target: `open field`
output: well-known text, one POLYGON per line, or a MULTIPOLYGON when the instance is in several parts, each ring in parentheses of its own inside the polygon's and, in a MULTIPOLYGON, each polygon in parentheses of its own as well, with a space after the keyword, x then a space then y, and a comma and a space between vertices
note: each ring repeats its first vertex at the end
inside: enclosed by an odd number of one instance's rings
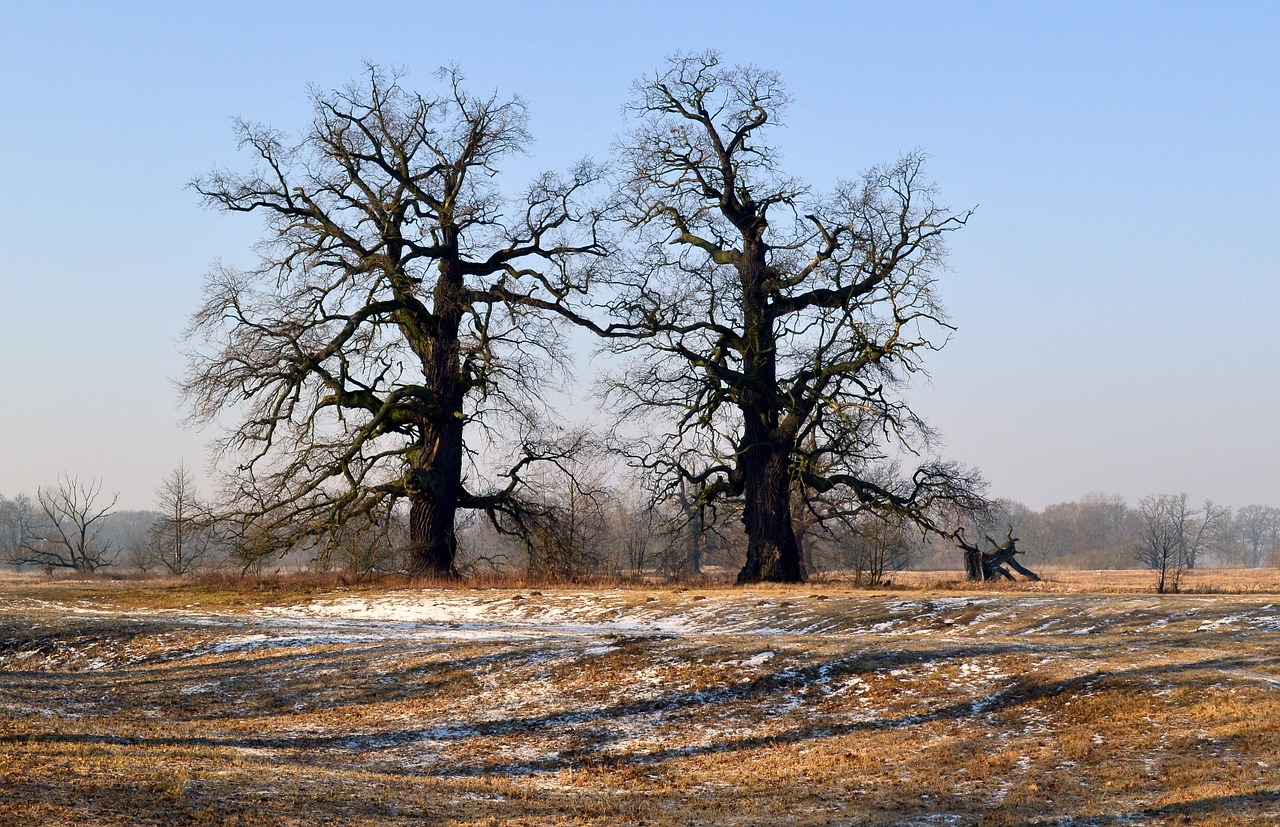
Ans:
POLYGON ((301 589, 65 582, 10 578, 0 584, 0 824, 703 825, 1116 825, 1280 823, 1280 595, 1100 593, 1063 580, 1013 589, 857 591, 831 586, 743 589, 301 589))

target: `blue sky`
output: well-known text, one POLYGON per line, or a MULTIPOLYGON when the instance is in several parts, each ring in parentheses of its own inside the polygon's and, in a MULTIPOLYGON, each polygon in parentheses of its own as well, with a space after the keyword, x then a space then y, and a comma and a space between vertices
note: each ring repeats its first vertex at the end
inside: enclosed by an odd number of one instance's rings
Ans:
POLYGON ((0 7, 0 495, 31 491, 64 472, 102 479, 126 507, 149 507, 159 480, 181 460, 201 468, 209 433, 186 432, 171 381, 184 367, 175 343, 198 300, 202 274, 217 260, 248 264, 258 229, 252 219, 206 213, 185 183, 217 164, 243 167, 230 127, 232 115, 294 130, 307 124, 307 85, 332 89, 359 75, 363 59, 410 69, 410 85, 430 86, 436 66, 458 62, 476 92, 519 93, 528 102, 536 144, 506 177, 513 191, 539 168, 563 168, 586 154, 602 160, 623 125, 620 109, 631 82, 676 50, 720 49, 729 62, 750 62, 781 71, 795 100, 779 140, 788 170, 820 188, 920 147, 946 204, 978 208, 969 226, 955 236, 941 291, 958 331, 929 364, 933 382, 912 391, 916 406, 942 432, 945 454, 984 469, 995 493, 1038 507, 1100 490, 1138 497, 1179 490, 1234 505, 1280 502, 1278 335, 1280 180, 1280 8, 1270 3, 753 3, 11 3, 0 7))

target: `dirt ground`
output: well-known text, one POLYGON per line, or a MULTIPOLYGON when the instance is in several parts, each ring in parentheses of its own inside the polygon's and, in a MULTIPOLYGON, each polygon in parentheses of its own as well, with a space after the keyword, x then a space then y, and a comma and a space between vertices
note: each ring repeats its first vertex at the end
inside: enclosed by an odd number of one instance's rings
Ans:
POLYGON ((867 592, 832 585, 757 589, 249 589, 181 584, 149 585, 0 579, 0 824, 149 825, 1124 825, 1280 823, 1280 595, 1098 593, 1060 582, 1007 590, 938 588, 867 592))

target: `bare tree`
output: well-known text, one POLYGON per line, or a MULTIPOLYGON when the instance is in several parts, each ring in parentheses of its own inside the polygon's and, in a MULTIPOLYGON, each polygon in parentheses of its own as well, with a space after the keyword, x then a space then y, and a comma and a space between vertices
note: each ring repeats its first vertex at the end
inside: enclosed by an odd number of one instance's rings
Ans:
POLYGON ((657 574, 668 578, 685 579, 701 577, 713 551, 724 544, 723 525, 732 519, 729 510, 711 508, 699 498, 696 486, 679 487, 672 491, 653 484, 655 480, 637 474, 632 484, 614 493, 616 501, 608 541, 620 551, 618 571, 629 570, 636 574, 657 574))
POLYGON ((855 584, 874 586, 883 584, 887 573, 904 569, 910 564, 919 532, 914 533, 906 520, 885 520, 871 514, 859 520, 845 541, 848 545, 847 556, 854 573, 855 584))
POLYGON ((145 573, 152 571, 161 566, 161 559, 165 550, 161 545, 162 541, 154 529, 154 524, 146 529, 133 531, 127 536, 124 547, 125 562, 139 571, 145 573))
POLYGON ((963 226, 969 216, 937 206, 923 174, 923 157, 914 153, 821 197, 779 170, 777 150, 766 139, 789 100, 778 75, 752 66, 725 68, 715 52, 673 57, 663 70, 639 82, 629 109, 640 123, 621 143, 620 214, 633 230, 633 255, 613 262, 611 276, 619 296, 611 308, 632 338, 613 339, 613 350, 635 357, 606 393, 628 421, 641 414, 664 417, 663 436, 633 452, 635 460, 666 479, 673 490, 683 482, 699 486, 705 503, 741 496, 748 548, 738 582, 803 580, 805 574, 792 520, 792 491, 808 498, 846 487, 863 509, 887 515, 902 515, 932 527, 928 511, 941 500, 979 504, 977 477, 952 464, 931 462, 887 486, 874 482, 877 468, 897 452, 927 449, 931 432, 895 391, 908 375, 921 371, 921 355, 940 346, 930 335, 946 325, 933 293, 934 274, 944 258, 943 236, 963 226))
POLYGON ((676 556, 683 558, 684 545, 678 536, 680 521, 664 503, 655 502, 643 485, 644 479, 630 479, 615 488, 612 495, 605 542, 613 549, 610 564, 615 573, 629 572, 634 575, 643 575, 652 570, 670 570, 676 556))
POLYGON ((702 569, 712 531, 708 523, 708 507, 704 496, 705 480, 696 481, 691 484, 682 477, 677 496, 677 501, 684 519, 683 529, 684 553, 679 566, 679 574, 689 577, 702 575, 702 569))
POLYGON ((1194 567, 1197 559, 1208 551, 1216 549, 1223 535, 1223 528, 1230 525, 1231 509, 1216 506, 1207 500, 1203 509, 1189 508, 1187 494, 1175 495, 1162 495, 1143 498, 1138 509, 1141 531, 1137 547, 1137 555, 1140 562, 1157 573, 1157 592, 1178 592, 1183 574, 1194 567))
POLYGON ((1184 568, 1194 568, 1206 556, 1219 551, 1230 534, 1231 520, 1231 508, 1214 505, 1212 499, 1205 499, 1203 508, 1191 508, 1186 494, 1163 494, 1154 498, 1174 528, 1181 550, 1180 554, 1184 568))
POLYGON ((1180 587, 1180 580, 1187 568, 1186 550, 1184 541, 1182 508, 1186 501, 1179 502, 1180 498, 1169 495, 1146 497, 1140 501, 1138 508, 1141 530, 1140 538, 1136 547, 1138 561, 1157 574, 1157 593, 1177 592, 1180 587))
POLYGON ((389 508, 380 513, 369 513, 352 518, 339 527, 317 538, 312 567, 326 572, 336 565, 359 582, 376 573, 404 570, 406 562, 404 552, 408 544, 408 528, 401 516, 389 508))
POLYGON ((538 510, 523 517, 527 529, 524 533, 528 571, 552 577, 572 579, 598 569, 605 560, 602 547, 606 532, 606 518, 613 500, 612 494, 598 465, 598 452, 580 440, 577 450, 555 463, 544 463, 535 471, 533 478, 540 492, 540 502, 538 510))
POLYGON ((154 551, 157 563, 171 574, 180 575, 189 573, 207 557, 214 547, 212 514, 208 506, 202 502, 196 489, 194 474, 181 462, 164 480, 156 493, 156 502, 161 515, 152 526, 152 541, 140 547, 154 551))
POLYGON ((1260 566, 1280 548, 1280 508, 1258 505, 1248 505, 1236 511, 1234 523, 1235 558, 1245 566, 1255 568, 1260 566))
POLYGON ((204 303, 191 322, 192 359, 183 390, 199 421, 231 411, 242 419, 221 446, 238 464, 228 510, 244 550, 287 548, 305 534, 318 535, 394 502, 408 502, 410 571, 451 576, 457 549, 455 518, 459 509, 480 509, 496 517, 519 510, 522 473, 540 459, 536 412, 542 408, 539 394, 564 360, 563 343, 545 315, 582 287, 577 262, 602 252, 590 215, 576 203, 598 172, 584 163, 565 176, 540 176, 516 203, 506 201, 493 184, 500 162, 528 144, 525 109, 519 98, 475 97, 464 91, 458 70, 441 71, 442 91, 425 97, 402 86, 401 77, 370 66, 363 82, 332 93, 313 93, 313 125, 296 139, 260 124, 237 123, 239 142, 256 156, 260 168, 245 175, 217 169, 192 185, 215 210, 262 215, 268 232, 259 246, 260 264, 251 271, 217 268, 207 278, 204 303))
POLYGON ((1187 569, 1194 569, 1206 556, 1220 551, 1229 536, 1232 523, 1232 512, 1229 507, 1217 506, 1210 500, 1206 500, 1202 509, 1189 508, 1187 494, 1172 496, 1171 509, 1177 522, 1187 569))
POLYGON ((21 557, 20 551, 36 536, 36 527, 38 519, 36 508, 28 495, 20 494, 11 500, 0 495, 0 553, 5 561, 12 562, 21 557))
POLYGON ((118 494, 113 494, 108 503, 102 495, 101 481, 96 479, 84 483, 75 477, 63 475, 56 486, 42 487, 37 491, 36 504, 38 511, 36 522, 28 527, 26 535, 9 559, 16 564, 35 564, 50 568, 66 568, 89 574, 113 563, 120 550, 109 541, 100 541, 99 536, 118 499, 118 494))
POLYGON ((1120 495, 1091 493, 1076 501, 1052 504, 1036 513, 1020 506, 1018 515, 992 516, 994 525, 982 527, 981 532, 1002 531, 1006 522, 1013 524, 1039 559, 1051 560, 1061 565, 1072 565, 1090 568, 1124 568, 1132 564, 1133 547, 1138 535, 1133 512, 1120 495))
POLYGON ((643 503, 637 503, 634 497, 627 501, 616 502, 612 511, 610 522, 613 532, 612 544, 617 550, 616 567, 618 571, 629 571, 634 574, 643 574, 657 556, 655 538, 660 536, 656 511, 643 503))
MULTIPOLYGON (((290 525, 282 519, 273 522, 264 518, 272 515, 268 503, 258 500, 259 507, 255 509, 245 498, 247 493, 243 490, 235 493, 241 498, 233 504, 234 510, 227 509, 219 512, 216 516, 220 539, 227 546, 227 564, 239 567, 241 577, 250 573, 261 574, 270 558, 294 550, 301 542, 316 541, 314 536, 299 537, 297 527, 290 525)), ((333 525, 331 529, 340 528, 345 522, 333 525)))

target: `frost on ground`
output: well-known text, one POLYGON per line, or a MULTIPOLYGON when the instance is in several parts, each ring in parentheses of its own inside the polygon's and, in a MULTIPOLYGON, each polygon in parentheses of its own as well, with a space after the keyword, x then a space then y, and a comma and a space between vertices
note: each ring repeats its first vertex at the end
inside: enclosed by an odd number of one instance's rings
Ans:
POLYGON ((70 602, 16 595, 0 603, 0 769, 10 792, 0 802, 0 822, 44 823, 453 824, 1254 824, 1279 819, 1280 608, 1261 598, 1067 595, 988 592, 944 595, 789 591, 629 591, 432 590, 340 593, 237 612, 117 610, 108 598, 70 602))

